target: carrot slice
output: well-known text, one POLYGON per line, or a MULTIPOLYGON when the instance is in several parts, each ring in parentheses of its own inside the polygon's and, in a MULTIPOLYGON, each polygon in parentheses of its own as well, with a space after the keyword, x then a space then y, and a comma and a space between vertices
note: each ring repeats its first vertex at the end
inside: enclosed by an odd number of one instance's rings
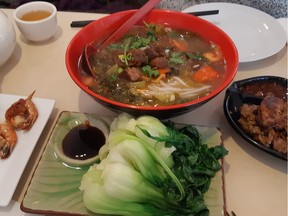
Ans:
POLYGON ((172 40, 175 46, 179 51, 183 52, 187 51, 188 48, 187 45, 186 41, 182 40, 178 40, 174 39, 172 40))
POLYGON ((205 83, 210 82, 214 80, 218 77, 219 77, 219 73, 210 66, 206 65, 203 65, 199 70, 192 74, 192 79, 196 82, 205 83))
POLYGON ((170 68, 159 68, 161 69, 157 69, 160 74, 166 74, 166 73, 170 72, 170 68))

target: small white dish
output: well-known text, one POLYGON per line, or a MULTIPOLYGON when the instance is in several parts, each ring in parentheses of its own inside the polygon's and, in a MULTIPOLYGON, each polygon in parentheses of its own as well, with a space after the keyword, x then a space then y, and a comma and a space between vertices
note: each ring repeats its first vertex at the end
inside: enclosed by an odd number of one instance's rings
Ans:
POLYGON ((235 44, 239 53, 239 62, 241 63, 259 60, 269 57, 277 53, 286 45, 287 37, 284 30, 278 21, 274 18, 266 13, 251 7, 238 4, 228 3, 207 3, 192 6, 182 11, 186 13, 207 10, 218 10, 220 14, 200 17, 216 25, 228 34, 235 44))
MULTIPOLYGON (((63 141, 66 135, 74 128, 81 125, 85 125, 87 121, 93 127, 100 129, 105 137, 105 144, 108 139, 110 128, 111 121, 107 118, 97 118, 93 116, 85 114, 81 114, 76 118, 68 113, 63 112, 61 115, 61 120, 59 119, 57 124, 54 129, 56 131, 53 137, 51 138, 54 146, 54 150, 57 157, 64 164, 68 166, 78 167, 90 165, 100 161, 99 155, 98 154, 93 157, 85 159, 73 158, 66 156, 63 150, 63 141)), ((83 129, 82 132, 83 135, 83 129)))
MULTIPOLYGON (((0 160, 0 189, 1 193, 0 200, 0 206, 7 206, 9 203, 13 195, 19 180, 38 140, 50 116, 55 104, 55 101, 50 99, 34 98, 32 99, 36 106, 38 110, 38 117, 35 123, 31 129, 27 132, 21 131, 17 131, 18 140, 14 149, 10 156, 8 158, 0 160)), ((27 98, 27 96, 20 96, 4 94, 0 94, 0 120, 2 124, 5 118, 5 113, 8 108, 15 102, 22 98, 27 98)))
POLYGON ((9 59, 13 52, 16 45, 16 34, 12 22, 5 13, 0 10, 0 67, 9 59))
POLYGON ((49 39, 56 33, 57 29, 57 10, 55 6, 51 3, 42 1, 33 1, 21 5, 14 10, 13 16, 16 24, 21 33, 27 40, 35 42, 41 42, 45 41, 49 39), (29 19, 22 18, 29 13, 34 13, 34 18, 29 17, 29 19), (47 17, 43 16, 43 12, 48 13, 47 17), (42 12, 42 16, 36 14, 42 12))

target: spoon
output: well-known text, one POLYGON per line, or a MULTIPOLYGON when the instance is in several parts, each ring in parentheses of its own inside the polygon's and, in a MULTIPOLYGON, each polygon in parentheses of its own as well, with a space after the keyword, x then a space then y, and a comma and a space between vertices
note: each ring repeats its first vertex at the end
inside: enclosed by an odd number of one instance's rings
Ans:
POLYGON ((144 16, 154 8, 161 0, 150 0, 146 3, 129 18, 113 33, 106 39, 95 47, 93 42, 90 44, 86 44, 83 50, 81 58, 83 69, 88 75, 92 75, 94 78, 95 76, 89 61, 89 56, 90 56, 94 53, 104 48, 108 45, 120 38, 122 36, 134 25, 144 16))
POLYGON ((95 79, 96 77, 96 75, 95 75, 91 66, 89 62, 89 57, 92 53, 96 51, 94 47, 85 45, 85 47, 83 49, 81 57, 81 62, 82 68, 85 73, 90 76, 92 75, 95 79))

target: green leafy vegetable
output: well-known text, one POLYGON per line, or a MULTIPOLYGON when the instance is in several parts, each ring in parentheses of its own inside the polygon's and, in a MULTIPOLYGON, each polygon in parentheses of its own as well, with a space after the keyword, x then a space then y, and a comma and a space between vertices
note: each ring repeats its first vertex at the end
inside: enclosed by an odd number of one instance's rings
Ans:
POLYGON ((147 47, 150 42, 151 42, 150 38, 136 37, 134 37, 132 42, 130 48, 135 49, 141 49, 139 48, 147 47))
POLYGON ((149 40, 152 41, 156 41, 156 34, 155 34, 157 26, 152 24, 148 24, 144 22, 144 23, 148 29, 147 35, 149 40))
POLYGON ((150 65, 146 65, 142 67, 142 69, 143 73, 149 77, 149 78, 153 78, 153 77, 155 78, 159 76, 160 74, 158 70, 156 70, 152 69, 150 65))
POLYGON ((183 53, 181 52, 172 52, 169 61, 170 59, 170 63, 181 64, 182 64, 186 61, 183 59, 183 53))
POLYGON ((221 169, 221 165, 218 160, 225 156, 229 152, 221 145, 210 148, 206 145, 202 143, 201 137, 197 129, 191 126, 179 126, 170 121, 163 123, 155 117, 149 116, 143 116, 135 118, 126 113, 122 113, 111 123, 108 141, 100 150, 99 155, 101 162, 92 166, 83 177, 80 189, 84 191, 83 200, 86 207, 91 211, 100 214, 120 215, 183 216, 205 216, 210 214, 205 204, 204 197, 205 192, 209 189, 211 178, 221 169))
POLYGON ((186 55, 191 59, 198 60, 202 60, 204 57, 200 54, 198 53, 194 54, 196 53, 185 52, 186 55))
MULTIPOLYGON (((112 43, 110 46, 111 49, 120 49, 128 51, 130 49, 137 49, 144 48, 148 47, 150 43, 157 40, 155 30, 156 32, 156 25, 150 24, 148 24, 144 22, 144 23, 148 30, 147 33, 147 37, 141 37, 137 35, 130 36, 126 39, 124 40, 123 44, 112 43)), ((124 56, 125 58, 125 53, 124 56)))
POLYGON ((118 78, 119 74, 121 73, 123 69, 116 64, 112 66, 106 71, 106 72, 109 78, 107 80, 110 82, 115 82, 118 78))
POLYGON ((125 62, 126 66, 130 65, 129 64, 128 61, 132 60, 133 57, 131 53, 128 53, 129 46, 131 42, 130 38, 129 40, 128 38, 127 42, 124 47, 124 53, 123 55, 119 55, 118 57, 121 61, 125 62))

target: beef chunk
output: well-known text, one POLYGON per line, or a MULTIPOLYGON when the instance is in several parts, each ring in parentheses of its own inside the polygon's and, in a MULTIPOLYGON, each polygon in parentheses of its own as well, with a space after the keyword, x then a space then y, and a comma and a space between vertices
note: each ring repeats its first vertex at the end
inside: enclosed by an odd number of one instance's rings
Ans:
POLYGON ((136 81, 140 81, 142 76, 143 75, 141 70, 139 68, 135 67, 127 67, 122 73, 122 75, 126 77, 129 80, 134 82, 136 81))
POLYGON ((287 108, 286 104, 283 99, 278 98, 271 94, 267 95, 262 101, 260 105, 259 110, 257 117, 258 123, 265 127, 274 127, 279 129, 283 129, 287 124, 287 108))
POLYGON ((154 67, 159 68, 167 68, 169 66, 169 62, 167 58, 163 57, 156 57, 158 58, 154 58, 150 63, 150 65, 153 69, 154 67))
POLYGON ((149 61, 150 61, 155 58, 158 57, 160 57, 164 55, 163 49, 162 51, 159 47, 155 46, 156 47, 152 46, 152 47, 145 49, 145 53, 147 56, 149 61))
POLYGON ((148 58, 143 50, 139 49, 131 49, 127 51, 126 55, 129 56, 129 60, 128 58, 127 61, 128 65, 126 65, 126 61, 119 56, 123 56, 125 58, 123 50, 115 50, 112 55, 112 57, 114 61, 114 63, 121 67, 133 66, 138 67, 142 65, 147 64, 148 60, 148 58))
POLYGON ((276 133, 273 140, 272 144, 272 148, 279 152, 286 154, 287 152, 287 131, 286 129, 286 133, 276 133))
POLYGON ((165 51, 167 47, 172 47, 170 46, 172 45, 168 46, 169 42, 163 41, 158 41, 151 43, 149 48, 145 49, 145 53, 147 56, 149 61, 150 61, 155 58, 160 57, 164 57, 166 56, 165 51))
POLYGON ((125 61, 122 61, 119 57, 119 56, 124 54, 122 50, 115 50, 114 52, 113 50, 112 57, 112 58, 115 64, 116 64, 120 67, 126 67, 126 65, 125 61))
POLYGON ((264 98, 259 106, 255 105, 245 104, 242 106, 240 111, 241 115, 239 122, 241 126, 246 133, 250 135, 256 140, 266 146, 270 147, 275 150, 282 153, 287 154, 287 102, 282 99, 278 98, 270 94, 264 98))
POLYGON ((136 66, 136 67, 140 66, 144 64, 147 64, 148 60, 148 58, 143 50, 139 49, 132 49, 127 52, 127 53, 131 53, 132 54, 132 58, 133 59, 129 60, 129 66, 136 66))
POLYGON ((243 106, 241 108, 241 117, 239 120, 239 122, 244 130, 246 131, 250 131, 250 133, 255 134, 260 134, 261 132, 261 128, 257 125, 256 118, 258 107, 257 105, 253 105, 243 104, 243 106))

